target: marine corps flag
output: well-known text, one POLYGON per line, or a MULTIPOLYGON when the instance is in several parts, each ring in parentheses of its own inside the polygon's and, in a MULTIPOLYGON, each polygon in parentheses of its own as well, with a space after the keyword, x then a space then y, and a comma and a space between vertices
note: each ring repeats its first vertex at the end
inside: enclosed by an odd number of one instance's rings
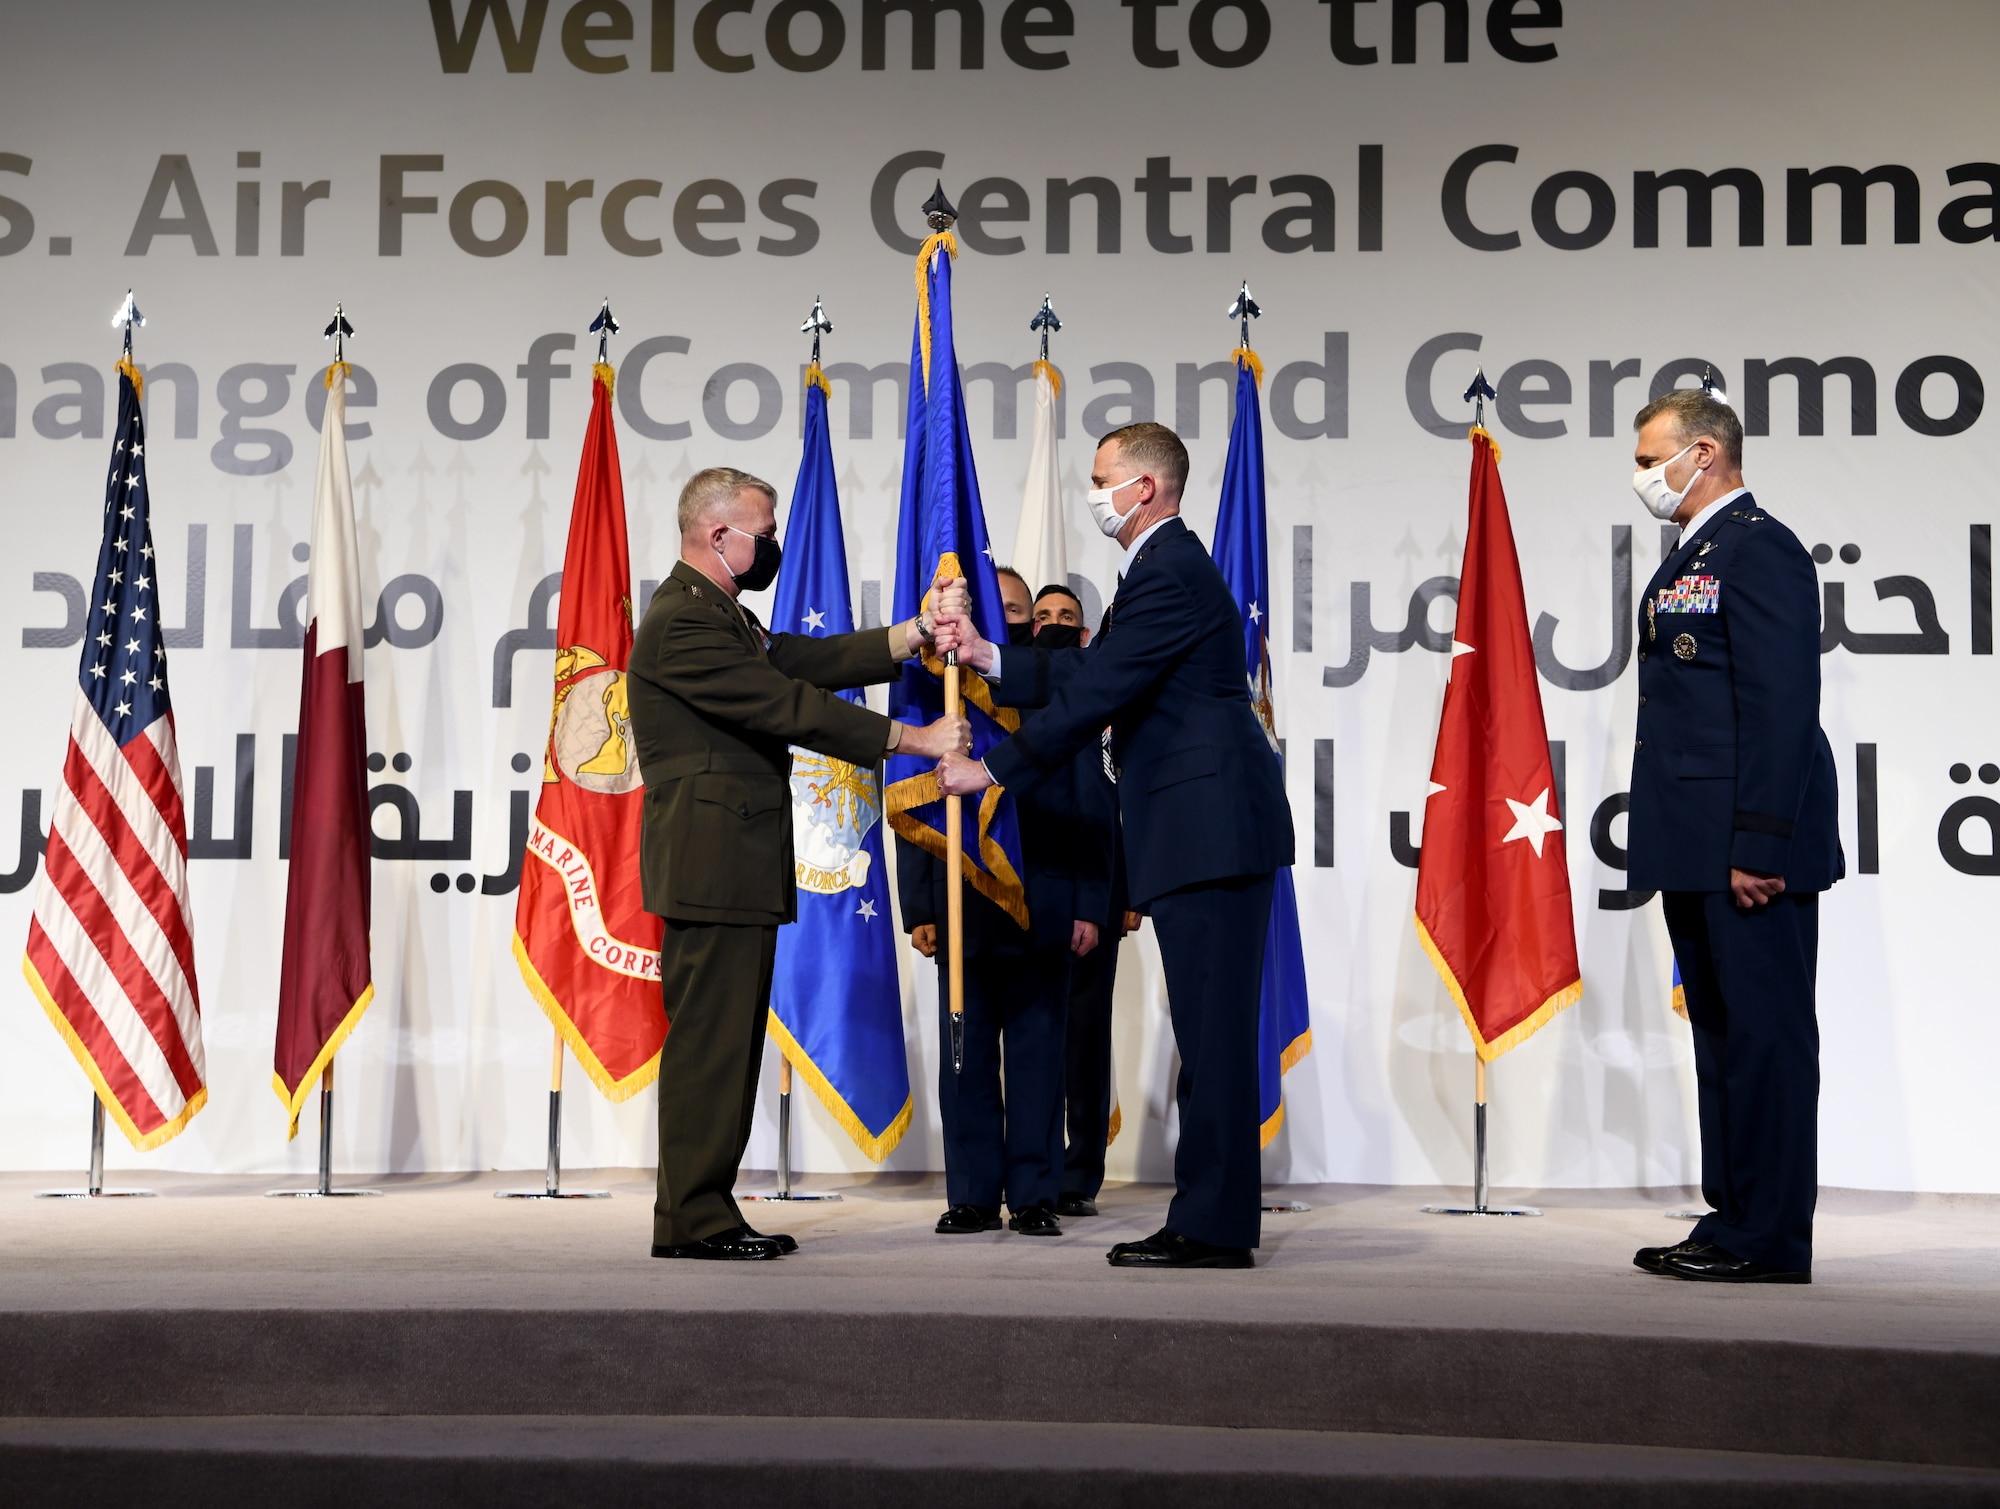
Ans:
POLYGON ((302 1103, 372 1000, 370 932, 372 842, 365 770, 367 751, 363 689, 364 627, 356 526, 344 431, 347 364, 337 359, 324 373, 327 392, 316 479, 292 808, 287 895, 272 1085, 288 1114, 288 1139, 296 1136, 302 1103))
MULTIPOLYGON (((951 266, 957 243, 947 229, 926 240, 916 267, 918 300, 898 528, 894 618, 898 622, 918 614, 938 577, 966 580, 976 628, 991 643, 1007 644, 1008 634, 971 449, 953 337, 951 266)), ((971 884, 1026 929, 1029 925, 1013 799, 1000 787, 982 792, 975 820, 964 824, 965 876, 971 884)), ((935 761, 893 754, 888 759, 888 817, 894 832, 942 860, 947 854, 945 805, 935 775, 935 761)), ((891 717, 925 726, 944 714, 943 663, 930 651, 906 663, 888 698, 891 717)), ((1018 713, 995 705, 981 676, 962 668, 963 712, 972 727, 971 758, 977 760, 1019 727, 1018 713)))
POLYGON ((613 370, 601 361, 593 366, 592 403, 564 558, 551 723, 543 761, 543 784, 530 832, 517 906, 514 952, 527 986, 600 1090, 613 1101, 625 1100, 656 1078, 666 1025, 658 968, 663 923, 643 909, 639 861, 644 792, 628 710, 627 670, 634 637, 624 500, 611 407, 613 370))
MULTIPOLYGON (((865 1154, 879 1162, 897 1145, 911 1122, 912 1106, 890 890, 884 861, 880 772, 793 747, 790 781, 797 888, 797 919, 778 931, 771 996, 770 1032, 783 1053, 865 1154)), ((820 637, 851 632, 854 627, 839 500, 826 412, 827 382, 816 362, 807 372, 804 452, 786 528, 783 560, 773 597, 771 623, 781 631, 820 637)), ((862 693, 852 689, 839 695, 861 704, 862 693)))
POLYGON ((1467 531, 1451 657, 1425 815, 1417 889, 1416 924, 1422 942, 1461 1010, 1481 1061, 1489 1061, 1521 1042, 1581 994, 1564 840, 1518 563, 1492 438, 1475 426, 1467 531))
MULTIPOLYGON (((1231 353, 1236 366, 1235 411, 1225 463, 1212 555, 1238 603, 1245 640, 1250 699, 1269 742, 1271 759, 1280 760, 1268 647, 1269 584, 1266 491, 1259 394, 1263 366, 1246 345, 1231 353)), ((1283 1125, 1282 1076, 1311 1050, 1311 1025, 1297 901, 1292 869, 1277 871, 1265 945, 1259 1011, 1260 1138, 1267 1147, 1283 1125)))

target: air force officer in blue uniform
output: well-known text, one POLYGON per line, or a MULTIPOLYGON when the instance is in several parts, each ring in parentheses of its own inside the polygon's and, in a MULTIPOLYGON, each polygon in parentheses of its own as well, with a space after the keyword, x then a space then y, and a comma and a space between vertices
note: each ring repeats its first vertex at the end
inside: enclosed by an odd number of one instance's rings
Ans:
POLYGON ((1639 615, 1639 700, 1628 823, 1629 885, 1660 892, 1693 1030, 1705 1196, 1713 1209, 1678 1247, 1641 1249, 1634 1263, 1649 1272, 1686 1280, 1809 1283, 1817 1174, 1818 1035, 1815 994, 1820 894, 1842 876, 1833 757, 1819 724, 1820 614, 1815 567, 1794 533, 1760 507, 1741 481, 1742 427, 1728 404, 1701 390, 1665 394, 1636 415, 1635 487, 1651 512, 1683 525, 1679 541, 1649 584, 1639 615))
POLYGON ((940 618, 940 646, 950 634, 966 663, 990 677, 997 702, 1041 709, 979 762, 958 758, 939 765, 946 792, 965 795, 995 783, 1023 791, 1061 772, 1111 725, 1130 905, 1154 918, 1181 1064, 1181 1135, 1175 1157, 1176 1192, 1162 1229, 1143 1241, 1118 1244, 1108 1256, 1115 1266, 1249 1268, 1259 1235, 1260 1187, 1257 1039, 1262 962, 1276 869, 1293 863, 1293 830, 1279 771, 1251 704, 1238 605, 1205 547, 1177 516, 1189 466, 1186 449, 1170 428, 1146 422, 1113 432, 1101 442, 1093 464, 1091 506, 1100 528, 1126 548, 1106 625, 1088 650, 995 649, 962 617, 940 618))

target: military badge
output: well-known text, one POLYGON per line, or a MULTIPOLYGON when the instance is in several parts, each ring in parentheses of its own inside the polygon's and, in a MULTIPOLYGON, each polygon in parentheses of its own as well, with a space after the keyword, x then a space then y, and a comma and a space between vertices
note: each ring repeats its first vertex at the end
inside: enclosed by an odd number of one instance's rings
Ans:
POLYGON ((1697 557, 1703 557, 1710 553, 1715 547, 1716 541, 1712 538, 1702 541, 1697 553, 1697 557))
POLYGON ((1672 648, 1676 657, 1684 662, 1690 662, 1695 659, 1697 652, 1697 644, 1694 636, 1688 633, 1682 633, 1673 641, 1672 648))

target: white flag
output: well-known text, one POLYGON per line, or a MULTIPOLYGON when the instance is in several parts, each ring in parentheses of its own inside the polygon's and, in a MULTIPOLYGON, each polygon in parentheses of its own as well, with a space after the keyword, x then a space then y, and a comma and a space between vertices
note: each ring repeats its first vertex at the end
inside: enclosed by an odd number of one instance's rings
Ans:
POLYGON ((1056 429, 1056 402, 1061 379, 1049 362, 1035 362, 1035 414, 1031 456, 1011 564, 1029 583, 1031 592, 1052 584, 1066 585, 1069 579, 1065 528, 1060 499, 1060 477, 1056 429))

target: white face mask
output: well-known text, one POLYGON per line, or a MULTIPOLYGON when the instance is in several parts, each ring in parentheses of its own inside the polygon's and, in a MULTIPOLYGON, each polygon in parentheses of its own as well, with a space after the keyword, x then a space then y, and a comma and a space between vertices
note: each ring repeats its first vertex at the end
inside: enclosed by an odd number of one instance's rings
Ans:
POLYGON ((1678 491, 1669 488, 1666 479, 1667 468, 1686 455, 1695 447, 1691 444, 1681 452, 1658 465, 1635 472, 1633 480, 1634 491, 1651 514, 1663 521, 1671 521, 1705 469, 1697 468, 1690 477, 1685 487, 1678 491))
POLYGON ((1113 500, 1117 492, 1139 480, 1144 473, 1108 487, 1092 489, 1087 493, 1087 503, 1100 530, 1107 537, 1116 538, 1125 526, 1128 516, 1118 512, 1113 500))

